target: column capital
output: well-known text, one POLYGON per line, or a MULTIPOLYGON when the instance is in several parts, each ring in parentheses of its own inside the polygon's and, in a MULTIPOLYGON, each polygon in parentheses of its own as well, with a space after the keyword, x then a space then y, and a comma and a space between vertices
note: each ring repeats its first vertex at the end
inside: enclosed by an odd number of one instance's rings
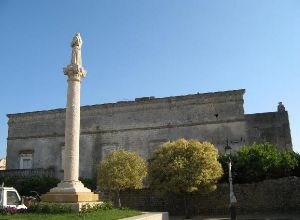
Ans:
POLYGON ((75 64, 71 64, 66 67, 64 68, 63 69, 64 74, 68 76, 69 78, 69 80, 79 80, 79 81, 84 77, 86 76, 87 72, 83 67, 75 64))

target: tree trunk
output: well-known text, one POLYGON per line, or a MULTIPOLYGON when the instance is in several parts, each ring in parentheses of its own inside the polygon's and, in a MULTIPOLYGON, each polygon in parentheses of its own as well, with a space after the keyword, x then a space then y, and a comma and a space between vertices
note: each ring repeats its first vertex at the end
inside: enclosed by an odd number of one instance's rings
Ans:
POLYGON ((120 196, 120 190, 117 190, 117 195, 118 203, 118 207, 121 208, 122 206, 120 196))

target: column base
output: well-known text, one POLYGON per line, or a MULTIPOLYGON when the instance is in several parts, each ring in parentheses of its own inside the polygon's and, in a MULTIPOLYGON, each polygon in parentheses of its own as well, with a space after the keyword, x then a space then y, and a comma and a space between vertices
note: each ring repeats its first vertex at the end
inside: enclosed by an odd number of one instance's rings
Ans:
POLYGON ((80 181, 63 181, 57 185, 58 186, 49 190, 51 191, 41 196, 42 201, 45 202, 51 202, 68 203, 89 202, 98 202, 99 200, 99 194, 91 192, 91 190, 85 187, 84 186, 80 181))
POLYGON ((79 181, 63 181, 58 184, 57 187, 50 189, 50 192, 56 193, 65 192, 91 192, 91 190, 85 187, 84 186, 81 181, 77 180, 79 181))

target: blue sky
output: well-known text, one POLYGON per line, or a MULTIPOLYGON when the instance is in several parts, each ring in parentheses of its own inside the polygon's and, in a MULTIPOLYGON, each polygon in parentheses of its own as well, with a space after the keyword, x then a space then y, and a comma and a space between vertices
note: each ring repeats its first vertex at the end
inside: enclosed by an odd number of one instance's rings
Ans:
POLYGON ((1 47, 0 66, 1 70, 0 103, 0 156, 5 157, 7 132, 7 113, 25 112, 65 107, 66 100, 66 79, 61 69, 70 62, 70 42, 75 32, 81 32, 83 39, 83 64, 89 73, 82 83, 81 104, 87 105, 128 100, 132 100, 136 97, 151 96, 161 97, 246 88, 245 101, 245 113, 267 112, 276 111, 278 101, 284 102, 289 113, 294 149, 300 153, 300 104, 299 99, 300 89, 300 1, 296 0, 277 1, 273 0, 226 0, 186 0, 143 0, 47 1, 30 0, 24 1, 0 0, 0 37, 1 47))

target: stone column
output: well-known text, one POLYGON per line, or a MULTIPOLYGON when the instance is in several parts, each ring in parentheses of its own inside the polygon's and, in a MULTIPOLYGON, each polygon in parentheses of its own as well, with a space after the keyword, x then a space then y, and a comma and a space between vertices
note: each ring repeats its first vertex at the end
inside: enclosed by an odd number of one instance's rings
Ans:
POLYGON ((64 178, 64 182, 72 184, 70 185, 78 184, 79 170, 79 148, 80 126, 80 89, 81 79, 85 76, 86 72, 82 67, 72 64, 65 68, 64 69, 65 75, 69 76, 68 77, 67 103, 66 110, 65 133, 65 155, 64 178))
POLYGON ((63 69, 68 78, 67 103, 66 110, 65 133, 65 149, 64 176, 64 180, 57 185, 57 187, 53 188, 46 194, 42 196, 42 200, 46 202, 73 202, 77 204, 84 202, 97 202, 99 199, 99 195, 91 192, 91 190, 85 187, 79 180, 79 149, 80 127, 80 89, 81 79, 87 74, 82 65, 81 52, 82 41, 79 33, 78 32, 72 40, 71 47, 73 48, 71 62, 68 66, 63 69))
MULTIPOLYGON (((76 63, 72 63, 64 68, 64 74, 68 76, 67 103, 66 110, 65 133, 65 155, 64 172, 64 179, 57 187, 50 190, 50 192, 92 192, 87 188, 85 188, 83 184, 78 180, 79 176, 79 149, 80 127, 80 90, 81 82, 82 78, 86 76, 86 72, 82 66, 76 63)), ((74 48, 72 54, 74 54, 74 48)))
POLYGON ((79 147, 80 125, 80 92, 81 74, 69 72, 68 77, 68 83, 67 100, 65 128, 65 161, 66 161, 64 169, 64 181, 78 181, 79 163, 79 147))

